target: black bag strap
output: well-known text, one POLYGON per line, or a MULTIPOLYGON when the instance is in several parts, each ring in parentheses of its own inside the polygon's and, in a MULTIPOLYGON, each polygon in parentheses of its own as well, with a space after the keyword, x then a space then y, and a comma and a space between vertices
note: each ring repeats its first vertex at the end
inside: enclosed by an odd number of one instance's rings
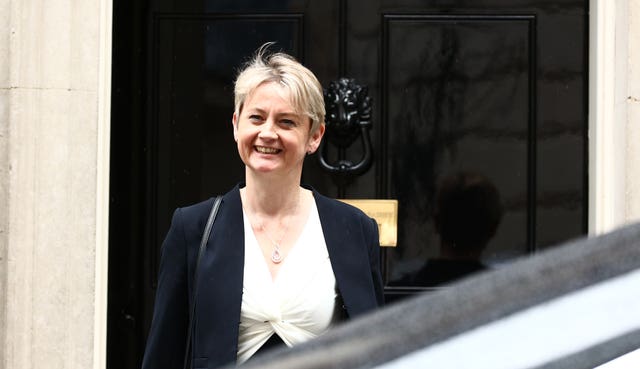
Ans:
POLYGON ((186 340, 185 351, 185 355, 183 365, 183 369, 188 369, 191 355, 191 345, 195 311, 196 304, 197 290, 198 271, 201 258, 206 248, 206 245, 210 235, 212 227, 222 200, 222 196, 217 196, 214 201, 207 223, 204 230, 199 249, 195 265, 194 272, 192 294, 192 300, 190 304, 190 309, 189 322, 186 340))

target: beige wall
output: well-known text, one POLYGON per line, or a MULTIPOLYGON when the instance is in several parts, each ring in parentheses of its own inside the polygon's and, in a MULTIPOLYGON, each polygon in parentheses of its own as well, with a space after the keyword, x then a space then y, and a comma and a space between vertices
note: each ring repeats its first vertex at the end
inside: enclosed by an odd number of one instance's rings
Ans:
POLYGON ((640 220, 640 51, 639 47, 640 43, 640 1, 634 0, 630 0, 628 6, 628 41, 627 45, 628 51, 628 69, 625 74, 628 78, 626 99, 627 113, 626 131, 627 143, 626 161, 628 165, 626 172, 626 183, 625 196, 627 200, 625 211, 626 217, 628 221, 636 221, 640 220))
POLYGON ((636 0, 590 0, 590 84, 589 173, 589 229, 592 234, 606 232, 622 225, 640 220, 640 127, 640 113, 638 97, 640 80, 640 55, 637 49, 640 33, 637 17, 640 13, 640 2, 636 0))
POLYGON ((28 0, 18 1, 0 0, 0 169, 0 270, 2 274, 0 315, 0 368, 92 368, 100 355, 102 342, 95 336, 103 325, 95 323, 101 307, 96 308, 96 299, 103 294, 103 285, 96 285, 96 274, 102 272, 102 260, 96 264, 96 256, 102 253, 102 225, 105 209, 97 206, 103 193, 103 134, 105 90, 104 69, 110 58, 105 56, 105 31, 110 29, 110 2, 61 0, 50 1, 28 0))
POLYGON ((8 151, 9 89, 7 88, 9 75, 8 62, 8 51, 9 37, 8 26, 10 18, 9 15, 9 0, 0 0, 0 368, 4 368, 6 330, 6 306, 5 302, 7 298, 6 290, 7 288, 7 256, 9 219, 8 213, 9 174, 8 169, 8 151))
MULTIPOLYGON (((111 0, 87 1, 59 0, 0 0, 0 368, 105 368, 105 351, 108 188, 109 104, 111 0)), ((636 46, 640 41, 640 2, 636 0, 591 0, 590 96, 590 231, 596 234, 640 218, 640 52, 636 46)))

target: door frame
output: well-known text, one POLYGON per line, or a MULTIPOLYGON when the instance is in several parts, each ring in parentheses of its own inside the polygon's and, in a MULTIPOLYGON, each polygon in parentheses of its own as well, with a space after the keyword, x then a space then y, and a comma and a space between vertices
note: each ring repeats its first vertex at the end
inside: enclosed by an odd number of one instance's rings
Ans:
POLYGON ((589 97, 588 158, 589 162, 588 173, 588 235, 595 235, 609 231, 623 224, 626 219, 625 197, 627 168, 626 161, 627 106, 628 50, 628 0, 615 1, 597 0, 589 0, 589 82, 588 89, 589 97))
MULTIPOLYGON (((626 211, 624 202, 627 167, 625 161, 626 154, 627 90, 628 16, 628 1, 589 0, 588 111, 589 122, 588 165, 588 235, 595 235, 611 230, 625 221, 626 211)), ((109 205, 110 125, 112 32, 111 28, 113 0, 106 0, 99 3, 104 9, 99 42, 100 54, 99 106, 98 145, 96 149, 96 173, 97 199, 95 281, 94 332, 94 369, 106 368, 107 309, 109 205)))
POLYGON ((111 101, 112 66, 113 0, 101 0, 99 4, 100 8, 100 30, 97 48, 100 56, 98 68, 99 74, 97 90, 98 94, 98 114, 96 160, 96 237, 94 283, 94 290, 93 365, 93 369, 106 369, 107 351, 108 269, 110 177, 111 101))

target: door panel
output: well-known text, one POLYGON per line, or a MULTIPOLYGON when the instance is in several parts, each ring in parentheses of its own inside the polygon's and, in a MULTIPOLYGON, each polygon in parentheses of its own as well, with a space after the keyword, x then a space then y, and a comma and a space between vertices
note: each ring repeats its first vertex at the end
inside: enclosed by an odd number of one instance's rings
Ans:
MULTIPOLYGON (((300 55, 303 25, 300 15, 279 14, 255 15, 229 14, 222 16, 196 16, 164 15, 156 17, 156 35, 154 42, 158 58, 154 60, 154 97, 152 113, 151 137, 151 166, 153 174, 150 186, 155 198, 151 205, 156 207, 155 211, 150 210, 151 217, 156 217, 152 224, 156 246, 160 244, 170 224, 170 216, 175 207, 195 203, 211 196, 225 192, 244 178, 244 167, 237 154, 232 130, 233 98, 233 80, 238 64, 254 51, 256 47, 270 40, 277 39, 281 48, 294 55, 300 55), (223 37, 234 34, 240 41, 223 37)), ((157 265, 159 250, 155 247, 149 260, 152 269, 157 265)))
POLYGON ((506 205, 501 227, 485 251, 485 261, 493 263, 526 253, 528 248, 529 182, 534 172, 529 165, 532 141, 535 134, 532 113, 535 109, 531 99, 532 73, 532 44, 530 38, 534 17, 512 16, 410 16, 388 15, 383 18, 383 62, 382 98, 385 123, 383 141, 387 147, 387 167, 384 171, 389 196, 400 201, 399 228, 400 247, 387 251, 388 280, 394 280, 420 266, 426 258, 436 256, 439 241, 432 219, 437 182, 442 177, 458 172, 481 173, 494 183, 506 205))
MULTIPOLYGON (((442 250, 434 220, 439 183, 462 171, 481 175, 498 190, 503 212, 498 228, 485 247, 481 261, 491 268, 586 232, 587 204, 587 1, 461 0, 422 1, 344 0, 322 1, 207 1, 119 0, 114 2, 114 52, 113 71, 109 310, 108 367, 138 368, 152 313, 160 246, 174 209, 224 192, 243 179, 244 171, 232 137, 233 82, 237 69, 262 42, 277 41, 275 48, 290 52, 316 73, 324 87, 343 76, 366 86, 373 103, 371 136, 374 154, 373 166, 363 174, 349 179, 347 185, 322 170, 316 154, 307 158, 302 180, 331 197, 390 199, 399 200, 398 246, 382 250, 387 301, 438 287, 433 283, 410 278, 442 250)), ((331 157, 357 161, 364 150, 359 140, 343 151, 328 143, 331 157)))

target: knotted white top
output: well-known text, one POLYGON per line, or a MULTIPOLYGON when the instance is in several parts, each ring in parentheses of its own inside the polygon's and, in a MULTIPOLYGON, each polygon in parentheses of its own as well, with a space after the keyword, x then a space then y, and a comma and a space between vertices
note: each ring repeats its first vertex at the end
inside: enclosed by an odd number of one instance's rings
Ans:
POLYGON ((244 213, 245 257, 243 291, 238 346, 238 364, 245 362, 275 333, 289 346, 314 338, 327 330, 332 322, 335 307, 336 293, 336 284, 315 202, 313 202, 309 217, 299 238, 284 259, 275 280, 271 275, 247 216, 244 213))

